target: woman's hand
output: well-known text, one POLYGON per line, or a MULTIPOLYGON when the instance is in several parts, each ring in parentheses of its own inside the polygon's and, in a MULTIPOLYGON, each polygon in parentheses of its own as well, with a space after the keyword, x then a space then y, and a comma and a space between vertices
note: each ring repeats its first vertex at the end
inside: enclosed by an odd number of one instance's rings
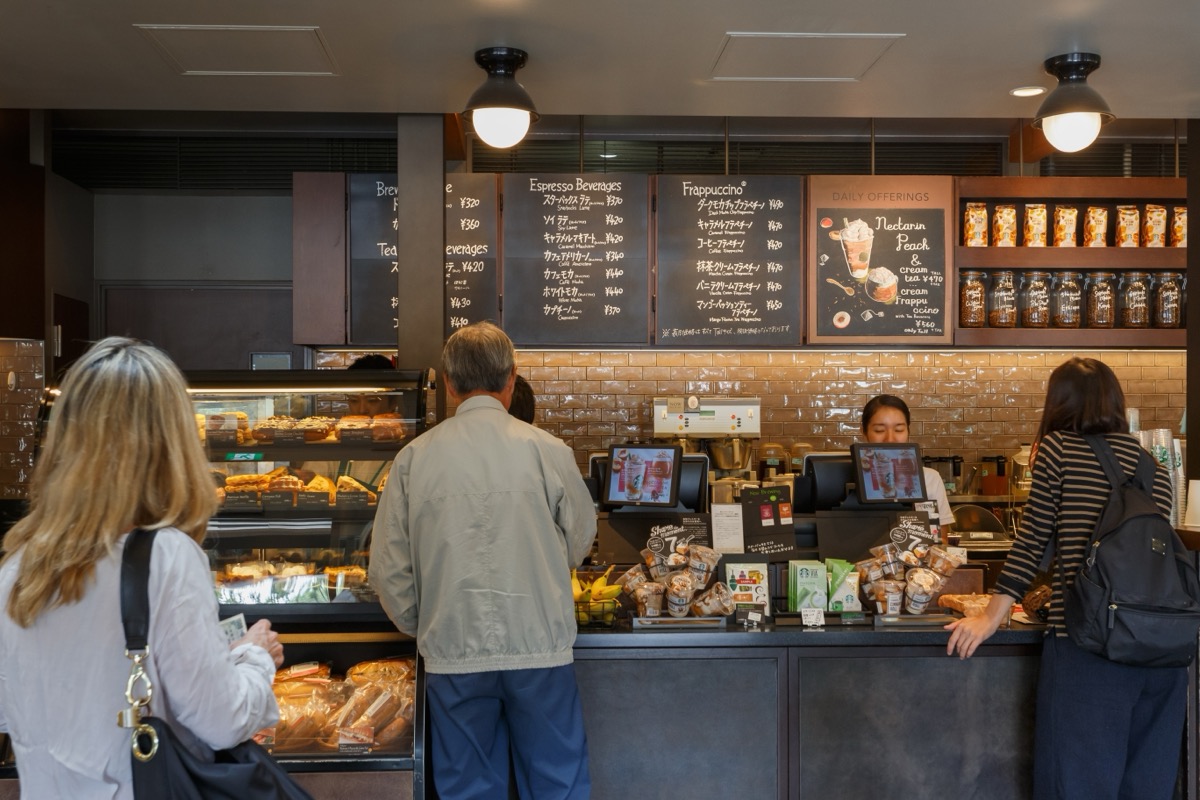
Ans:
POLYGON ((983 614, 975 617, 966 617, 953 621, 944 627, 951 632, 947 647, 947 655, 953 655, 957 652, 960 659, 970 658, 980 645, 994 634, 1002 620, 1006 617, 1014 602, 1013 598, 1006 595, 997 593, 992 595, 983 614))
POLYGON ((261 619, 249 628, 245 636, 229 645, 231 649, 243 644, 254 644, 266 650, 275 663, 276 669, 283 665, 283 645, 279 642, 277 633, 271 629, 269 620, 261 619))

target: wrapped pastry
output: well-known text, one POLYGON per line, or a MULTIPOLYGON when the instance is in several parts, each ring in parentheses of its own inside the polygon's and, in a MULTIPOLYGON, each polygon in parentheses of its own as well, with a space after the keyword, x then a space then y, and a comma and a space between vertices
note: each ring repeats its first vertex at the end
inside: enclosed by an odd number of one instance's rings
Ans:
POLYGON ((347 681, 357 686, 361 686, 373 682, 399 682, 415 679, 414 662, 412 658, 392 658, 363 661, 352 666, 347 670, 346 677, 347 681))
POLYGON ((948 608, 959 612, 968 617, 981 616, 984 612, 990 599, 990 594, 944 594, 938 597, 938 607, 948 608))
POLYGON ((727 616, 733 613, 735 609, 735 605, 731 591, 725 582, 717 581, 706 591, 695 599, 691 605, 691 612, 697 616, 727 616))

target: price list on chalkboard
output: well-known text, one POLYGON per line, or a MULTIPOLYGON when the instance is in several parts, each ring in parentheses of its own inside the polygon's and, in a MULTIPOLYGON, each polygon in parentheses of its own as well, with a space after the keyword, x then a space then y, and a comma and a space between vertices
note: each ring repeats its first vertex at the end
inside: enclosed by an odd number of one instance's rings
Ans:
POLYGON ((952 180, 937 176, 815 176, 810 179, 810 246, 809 340, 884 343, 916 342, 945 343, 953 339, 949 323, 948 210, 952 201, 952 180))
POLYGON ((506 174, 503 179, 503 245, 502 264, 503 328, 517 344, 645 344, 649 338, 649 238, 648 234, 649 180, 646 175, 607 174, 506 174))
POLYGON ((396 215, 397 183, 396 174, 350 174, 349 179, 350 277, 350 320, 349 343, 359 345, 397 345, 398 271, 397 220, 396 215))
POLYGON ((455 330, 475 322, 486 320, 499 322, 499 302, 497 240, 498 227, 496 179, 493 174, 448 174, 444 185, 445 197, 445 333, 447 337, 455 330))
POLYGON ((656 344, 662 345, 789 346, 801 342, 801 178, 788 176, 659 176, 658 181, 656 254, 657 284, 656 344))

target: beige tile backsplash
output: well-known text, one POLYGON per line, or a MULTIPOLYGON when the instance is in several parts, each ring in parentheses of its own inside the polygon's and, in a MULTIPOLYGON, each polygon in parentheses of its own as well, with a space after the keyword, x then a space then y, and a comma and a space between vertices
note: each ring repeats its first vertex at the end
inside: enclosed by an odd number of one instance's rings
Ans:
MULTIPOLYGON (((912 410, 912 437, 928 455, 960 455, 969 463, 986 455, 1011 454, 1032 438, 1040 418, 1046 379, 1053 368, 1076 353, 1069 351, 815 351, 694 352, 690 351, 518 351, 518 369, 531 383, 537 396, 537 425, 568 442, 582 466, 589 452, 622 441, 651 437, 650 407, 653 396, 674 394, 759 396, 763 408, 762 441, 808 443, 816 450, 845 449, 859 437, 861 407, 874 395, 886 392, 903 397, 912 410)), ((1121 380, 1129 406, 1139 408, 1142 428, 1168 428, 1178 435, 1186 394, 1186 353, 1182 350, 1108 350, 1087 352, 1111 366, 1121 380)))

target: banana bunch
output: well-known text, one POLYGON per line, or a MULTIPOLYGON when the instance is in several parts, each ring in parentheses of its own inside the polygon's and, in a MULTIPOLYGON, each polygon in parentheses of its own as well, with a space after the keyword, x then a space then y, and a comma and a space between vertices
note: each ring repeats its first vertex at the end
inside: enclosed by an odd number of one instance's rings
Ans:
POLYGON ((577 622, 582 625, 597 624, 610 624, 614 621, 617 607, 616 599, 624 589, 619 584, 609 585, 608 578, 614 568, 610 565, 605 573, 591 581, 586 581, 579 577, 576 570, 572 569, 571 579, 577 622))

